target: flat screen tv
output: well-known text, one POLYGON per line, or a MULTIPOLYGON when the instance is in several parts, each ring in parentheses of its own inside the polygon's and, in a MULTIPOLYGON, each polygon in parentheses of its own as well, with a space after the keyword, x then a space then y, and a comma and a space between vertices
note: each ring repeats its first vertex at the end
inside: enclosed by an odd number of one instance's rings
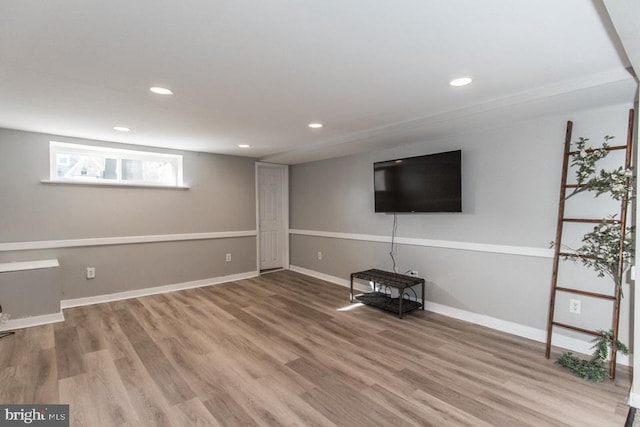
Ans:
POLYGON ((461 150, 453 151, 415 157, 379 162, 374 163, 375 212, 396 213, 417 212, 461 212, 461 150))

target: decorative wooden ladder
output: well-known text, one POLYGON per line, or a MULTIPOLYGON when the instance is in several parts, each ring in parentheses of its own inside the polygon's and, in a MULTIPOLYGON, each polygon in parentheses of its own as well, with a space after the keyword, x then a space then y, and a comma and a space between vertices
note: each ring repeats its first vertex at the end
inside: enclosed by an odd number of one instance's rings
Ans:
MULTIPOLYGON (((563 229, 564 223, 602 223, 602 219, 570 218, 564 217, 565 204, 567 189, 580 187, 580 184, 567 184, 567 179, 570 157, 578 152, 571 151, 571 138, 573 122, 568 121, 566 130, 558 211, 558 216, 554 248, 555 246, 551 284, 551 292, 547 326, 546 349, 545 358, 550 359, 552 335, 554 326, 572 330, 595 336, 602 336, 600 332, 586 329, 571 325, 554 321, 555 301, 557 292, 565 292, 613 301, 612 327, 613 337, 610 359, 609 374, 611 379, 615 378, 616 360, 617 349, 616 344, 618 337, 621 291, 619 286, 614 285, 615 289, 614 295, 604 294, 566 287, 558 286, 558 279, 559 259, 564 256, 575 256, 575 254, 561 251, 563 229)), ((621 199, 620 215, 619 220, 610 220, 606 222, 620 225, 620 244, 618 257, 618 277, 622 277, 624 265, 623 255, 624 247, 623 241, 626 231, 628 196, 626 195, 621 199)), ((625 169, 629 169, 631 163, 632 145, 632 136, 634 121, 634 110, 630 109, 629 113, 626 145, 610 146, 607 150, 626 150, 625 163, 625 169)))

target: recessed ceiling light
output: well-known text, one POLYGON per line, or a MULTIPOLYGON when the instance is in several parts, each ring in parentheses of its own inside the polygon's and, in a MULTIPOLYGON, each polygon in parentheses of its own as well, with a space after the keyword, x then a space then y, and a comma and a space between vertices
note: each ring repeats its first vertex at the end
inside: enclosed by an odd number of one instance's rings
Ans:
POLYGON ((463 78, 458 78, 453 80, 449 83, 450 85, 455 87, 464 86, 469 84, 472 82, 472 78, 468 77, 461 77, 463 78))
POLYGON ((117 126, 113 127, 114 130, 122 132, 129 132, 131 129, 127 127, 121 126, 117 126))
POLYGON ((239 144, 238 147, 241 148, 250 148, 250 145, 246 144, 239 144))
POLYGON ((311 123, 307 126, 310 128, 319 129, 317 128, 322 128, 323 126, 323 124, 319 123, 311 123))
POLYGON ((157 94, 164 95, 172 95, 173 93, 171 90, 163 87, 159 87, 153 86, 155 87, 150 87, 150 91, 157 94))

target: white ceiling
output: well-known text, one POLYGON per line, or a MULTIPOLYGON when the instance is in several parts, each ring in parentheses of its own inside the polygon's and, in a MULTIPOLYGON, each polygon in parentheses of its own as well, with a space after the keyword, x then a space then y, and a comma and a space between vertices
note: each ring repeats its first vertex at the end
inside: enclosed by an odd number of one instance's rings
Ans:
POLYGON ((540 114, 632 101, 637 84, 626 69, 629 65, 601 3, 587 0, 400 0, 204 0, 66 1, 4 0, 0 4, 0 127, 127 143, 256 157, 283 163, 295 163, 347 154, 379 146, 408 143, 540 114), (475 78, 470 87, 452 88, 447 82, 462 75, 475 78), (152 84, 171 88, 175 95, 163 98, 147 91, 152 84), (311 130, 306 125, 313 120, 326 124, 322 130, 311 130), (127 135, 111 129, 119 124, 133 129, 127 135), (237 144, 251 144, 250 150, 238 149, 237 144))

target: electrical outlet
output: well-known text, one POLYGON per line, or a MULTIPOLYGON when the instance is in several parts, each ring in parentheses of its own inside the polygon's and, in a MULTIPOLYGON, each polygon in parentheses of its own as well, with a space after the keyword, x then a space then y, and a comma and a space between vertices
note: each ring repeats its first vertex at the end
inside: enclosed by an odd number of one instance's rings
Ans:
POLYGON ((232 257, 231 253, 227 253, 226 256, 226 262, 231 262, 232 258, 232 257))
POLYGON ((94 267, 87 267, 86 270, 86 278, 88 279, 92 279, 96 277, 96 272, 94 267))
POLYGON ((318 260, 322 260, 323 258, 322 252, 320 251, 318 251, 317 254, 317 258, 318 260))
POLYGON ((581 301, 577 299, 570 299, 569 304, 569 312, 573 314, 580 314, 581 312, 581 301))
POLYGON ((417 270, 410 270, 408 273, 409 276, 415 277, 419 277, 419 274, 417 270))

